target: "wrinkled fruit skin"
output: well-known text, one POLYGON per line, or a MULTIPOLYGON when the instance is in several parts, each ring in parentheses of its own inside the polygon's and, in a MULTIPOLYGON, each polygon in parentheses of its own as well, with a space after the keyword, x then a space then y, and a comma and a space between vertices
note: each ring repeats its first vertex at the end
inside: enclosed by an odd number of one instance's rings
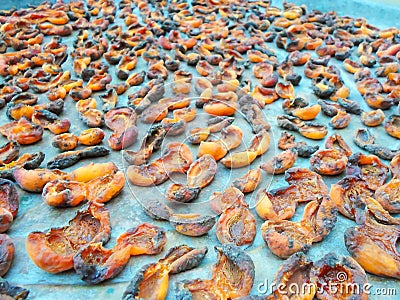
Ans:
POLYGON ((208 297, 208 299, 232 299, 248 295, 253 285, 255 275, 254 264, 250 256, 238 247, 230 244, 215 247, 218 254, 218 262, 213 266, 212 273, 212 278, 204 280, 200 279, 178 282, 175 288, 175 299, 183 300, 184 299, 196 299, 196 297, 208 297))
POLYGON ((73 268, 73 256, 79 251, 81 247, 89 243, 99 242, 103 243, 108 241, 111 235, 110 216, 108 210, 96 204, 91 203, 78 212, 74 218, 70 221, 68 226, 57 228, 53 228, 46 232, 32 232, 27 236, 26 243, 26 249, 29 256, 34 263, 42 269, 50 273, 57 273, 68 270, 73 268))
POLYGON ((201 263, 208 250, 206 247, 198 248, 194 248, 184 245, 180 245, 170 249, 167 253, 164 258, 155 263, 144 265, 136 274, 123 294, 123 300, 134 299, 165 299, 168 290, 169 280, 169 275, 176 274, 195 268, 201 263))

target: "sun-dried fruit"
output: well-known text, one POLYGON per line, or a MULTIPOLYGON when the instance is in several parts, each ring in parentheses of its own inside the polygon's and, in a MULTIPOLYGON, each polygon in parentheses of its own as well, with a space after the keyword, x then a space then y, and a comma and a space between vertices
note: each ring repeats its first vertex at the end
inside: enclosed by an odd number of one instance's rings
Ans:
POLYGON ((61 150, 62 151, 68 151, 72 150, 76 148, 78 144, 78 137, 71 133, 64 133, 57 135, 52 138, 52 146, 61 150))
POLYGON ((5 144, 1 146, 0 147, 0 165, 3 165, 11 163, 13 160, 17 158, 19 154, 20 146, 17 142, 13 141, 10 141, 5 144))
POLYGON ((362 128, 358 128, 360 129, 357 129, 354 135, 354 141, 356 145, 365 150, 383 159, 385 159, 389 160, 396 156, 399 152, 398 150, 392 150, 384 146, 377 144, 374 137, 370 132, 368 129, 362 128))
POLYGON ((391 115, 385 123, 385 129, 388 134, 398 139, 400 139, 400 115, 391 115))
POLYGON ((231 124, 234 120, 234 118, 230 117, 223 116, 221 117, 215 117, 209 120, 208 123, 209 126, 204 128, 196 127, 190 130, 190 135, 188 138, 189 142, 193 144, 198 144, 202 142, 207 140, 211 132, 212 133, 218 132, 220 131, 231 124))
POLYGON ((336 133, 328 137, 325 142, 325 147, 328 149, 335 149, 341 152, 348 157, 352 154, 352 151, 349 145, 345 142, 343 138, 340 134, 336 133))
POLYGON ((254 217, 247 206, 242 204, 237 206, 232 206, 224 210, 219 219, 217 225, 216 230, 216 234, 219 241, 223 244, 235 244, 236 246, 240 246, 252 243, 255 237, 256 233, 256 221, 254 217))
POLYGON ((59 134, 64 133, 68 131, 71 125, 69 120, 67 119, 62 120, 55 114, 47 110, 42 109, 44 110, 35 110, 32 116, 32 122, 35 124, 39 125, 44 128, 55 134, 59 134))
POLYGON ((235 187, 231 187, 224 190, 226 191, 220 192, 214 192, 211 196, 209 200, 210 205, 214 212, 218 214, 218 215, 230 207, 237 205, 237 206, 242 205, 246 205, 246 203, 244 199, 244 195, 240 190, 235 187))
POLYGON ((43 188, 42 195, 44 202, 51 206, 64 207, 78 206, 84 200, 87 193, 86 187, 85 183, 78 182, 58 179, 48 182, 43 188))
POLYGON ((334 129, 341 129, 346 128, 349 124, 351 119, 351 115, 343 110, 338 110, 338 113, 331 119, 330 124, 334 129))
MULTIPOLYGON (((100 177, 116 173, 118 170, 117 166, 113 162, 99 163, 94 163, 92 162, 88 164, 78 168, 74 170, 68 174, 67 179, 74 181, 87 182, 100 177)), ((55 169, 51 171, 56 171, 55 169)))
POLYGON ((290 299, 312 299, 316 293, 317 289, 313 282, 311 282, 310 274, 313 267, 313 262, 307 259, 303 252, 299 252, 292 255, 285 261, 281 265, 274 278, 273 287, 270 295, 271 299, 282 299, 286 297, 290 299), (300 287, 292 290, 293 286, 300 287))
POLYGON ((199 146, 198 157, 208 154, 212 155, 216 161, 220 160, 222 158, 231 150, 238 147, 241 143, 242 139, 242 130, 238 127, 233 125, 229 125, 229 126, 223 129, 222 130, 221 138, 215 141, 206 142, 202 141, 199 146))
POLYGON ((292 148, 295 149, 300 157, 309 157, 320 148, 318 145, 314 146, 310 146, 305 142, 304 141, 300 142, 295 142, 295 137, 294 135, 287 132, 288 131, 283 131, 282 133, 281 131, 281 136, 278 141, 278 148, 282 150, 287 150, 292 148))
POLYGON ((100 157, 108 155, 110 152, 108 149, 102 146, 94 146, 92 147, 88 147, 84 149, 80 150, 76 150, 64 152, 57 155, 55 157, 48 161, 47 166, 50 169, 63 169, 71 166, 77 163, 82 159, 100 157))
POLYGON ((375 198, 382 206, 382 207, 390 213, 399 213, 400 211, 400 196, 398 192, 400 188, 400 180, 396 178, 392 178, 389 182, 385 184, 378 188, 375 192, 375 198))
POLYGON ((212 299, 216 299, 220 298, 225 299, 233 299, 248 295, 253 285, 255 276, 254 263, 248 254, 236 246, 227 244, 215 248, 218 254, 218 260, 217 264, 213 266, 211 279, 197 279, 189 281, 183 281, 176 284, 175 295, 176 299, 181 299, 189 296, 195 299, 199 298, 202 299, 207 298, 212 299))
POLYGON ((105 135, 103 130, 99 128, 92 128, 84 130, 83 130, 78 137, 77 137, 80 144, 87 146, 94 146, 100 144, 104 138, 105 135))
POLYGON ((269 123, 264 119, 262 111, 259 106, 258 101, 249 95, 246 94, 239 98, 238 102, 240 111, 244 116, 246 120, 251 126, 254 133, 258 133, 260 131, 264 130, 268 131, 271 127, 269 123))
POLYGON ((304 210, 303 216, 300 222, 296 222, 285 220, 281 220, 273 221, 269 220, 264 223, 261 228, 263 238, 272 252, 279 257, 286 258, 295 253, 300 251, 307 252, 313 243, 318 242, 325 238, 331 231, 336 224, 337 216, 337 209, 335 203, 327 196, 322 196, 322 199, 312 201, 307 204, 304 210))
POLYGON ((0 133, 4 136, 6 136, 9 141, 13 140, 17 142, 22 145, 26 145, 35 143, 42 139, 43 132, 43 128, 39 125, 31 123, 31 122, 24 118, 22 118, 17 121, 10 122, 0 126, 0 133))
POLYGON ((19 207, 19 196, 16 188, 13 182, 6 179, 0 179, 0 214, 1 218, 0 227, 0 232, 4 232, 8 230, 12 222, 17 215, 19 207))
POLYGON ((47 182, 57 179, 64 179, 68 178, 68 174, 59 170, 38 169, 28 170, 24 168, 16 168, 13 172, 13 176, 15 180, 22 189, 26 191, 40 193, 38 192, 42 192, 43 188, 47 182))
POLYGON ((125 267, 129 260, 130 256, 149 254, 157 254, 161 252, 166 242, 166 233, 164 229, 148 223, 143 223, 135 227, 130 229, 120 235, 117 239, 116 245, 111 249, 107 249, 103 247, 101 242, 88 244, 82 247, 73 257, 73 263, 75 271, 82 280, 91 284, 97 284, 109 279, 113 278, 119 274, 125 267))
POLYGON ((126 161, 130 164, 141 165, 147 162, 147 160, 154 151, 160 148, 165 136, 167 132, 162 125, 153 125, 148 131, 142 142, 140 147, 138 151, 134 151, 125 149, 123 152, 123 156, 126 161))
POLYGON ((334 149, 321 149, 314 153, 310 159, 310 165, 312 170, 322 175, 337 175, 343 172, 346 168, 347 163, 348 159, 346 155, 342 151, 334 149))
POLYGON ((261 169, 270 174, 280 174, 284 173, 287 169, 291 168, 295 162, 298 156, 297 151, 293 148, 289 148, 291 149, 286 150, 275 156, 271 159, 267 161, 267 162, 260 165, 261 169))
POLYGON ((217 164, 214 158, 210 155, 204 155, 192 163, 189 168, 187 172, 187 185, 178 184, 174 184, 168 187, 166 194, 167 199, 171 201, 186 202, 192 201, 197 198, 202 188, 207 187, 213 179, 216 173, 217 169, 217 164))
POLYGON ((369 297, 368 293, 364 288, 368 283, 367 276, 364 270, 357 261, 350 257, 345 256, 340 258, 337 254, 331 252, 327 254, 322 258, 315 262, 311 270, 310 275, 311 281, 313 281, 316 289, 318 290, 317 299, 349 299, 356 299, 365 300, 369 297), (328 285, 337 287, 337 289, 330 289, 328 285))
POLYGON ((397 155, 393 157, 390 163, 390 164, 389 168, 392 174, 393 178, 400 178, 400 154, 397 154, 397 155))
POLYGON ((251 164, 257 157, 262 155, 269 149, 270 143, 270 136, 268 132, 264 130, 258 132, 251 141, 249 147, 245 151, 230 153, 229 152, 229 156, 222 159, 221 162, 225 167, 232 168, 238 168, 246 166, 251 164))
POLYGON ((6 299, 25 299, 28 297, 29 291, 27 289, 9 284, 6 280, 2 279, 0 279, 0 296, 5 298, 6 299))
POLYGON ((344 239, 346 247, 350 254, 362 267, 365 271, 379 276, 392 277, 398 279, 400 278, 400 258, 396 246, 399 234, 398 224, 394 224, 390 222, 381 222, 368 207, 357 210, 356 218, 358 225, 347 229, 344 235, 344 239))
POLYGON ((317 140, 322 139, 328 134, 327 126, 325 125, 309 121, 303 121, 297 117, 285 116, 278 116, 277 119, 278 125, 283 128, 289 130, 297 131, 303 136, 307 138, 317 140))
POLYGON ((169 282, 169 275, 176 274, 195 268, 201 263, 208 250, 207 247, 198 248, 194 248, 184 245, 180 245, 170 249, 167 253, 164 258, 155 263, 145 265, 138 271, 123 294, 123 299, 165 299, 167 295, 169 282))
POLYGON ((387 178, 389 169, 377 156, 373 155, 367 155, 360 153, 355 153, 350 156, 348 160, 347 171, 347 175, 351 175, 356 176, 362 179, 366 182, 368 187, 372 190, 376 190, 378 188, 383 185, 387 178))
POLYGON ((301 119, 302 120, 310 120, 315 119, 321 110, 321 106, 319 104, 311 105, 313 106, 308 106, 308 102, 302 98, 298 97, 297 98, 291 99, 285 99, 282 103, 282 107, 284 111, 288 114, 292 115, 301 119))
POLYGON ((267 220, 279 220, 290 219, 294 214, 297 206, 297 202, 301 196, 300 192, 300 188, 295 185, 289 185, 289 186, 271 190, 269 191, 264 190, 260 190, 257 195, 256 203, 256 212, 262 219, 267 220))
POLYGON ((126 175, 132 184, 143 186, 158 185, 164 182, 169 178, 169 174, 176 172, 185 173, 189 168, 193 160, 191 152, 187 145, 179 143, 169 143, 166 147, 162 156, 158 159, 150 164, 137 166, 135 165, 128 166, 126 175))
POLYGON ((232 182, 232 186, 236 188, 242 192, 243 193, 250 193, 254 191, 257 188, 261 181, 262 177, 262 173, 260 168, 256 168, 250 170, 245 174, 241 177, 237 178, 232 182))
POLYGON ((201 236, 207 234, 212 228, 215 224, 215 217, 213 216, 194 214, 172 214, 169 220, 171 224, 175 229, 178 232, 184 235, 191 236, 201 236))
POLYGON ((367 112, 363 112, 361 116, 361 119, 364 125, 371 127, 380 126, 378 125, 382 124, 385 118, 385 115, 381 109, 376 109, 378 110, 374 110, 367 112))
POLYGON ((355 218, 355 210, 359 203, 366 203, 367 199, 373 195, 373 191, 369 189, 366 183, 361 179, 354 176, 346 176, 335 184, 331 184, 330 195, 331 199, 335 202, 338 209, 340 213, 348 218, 353 219, 355 218))
POLYGON ((109 110, 105 115, 105 123, 108 128, 114 131, 109 138, 108 141, 109 146, 114 150, 120 150, 128 147, 134 143, 137 140, 138 130, 136 126, 135 127, 137 116, 134 110, 128 107, 117 107, 109 110))
POLYGON ((69 221, 69 225, 58 228, 53 228, 46 232, 35 231, 28 234, 26 241, 26 247, 28 255, 37 266, 50 273, 57 273, 68 270, 73 268, 73 257, 82 247, 88 244, 97 242, 104 243, 109 240, 111 231, 110 222, 110 218, 108 210, 98 204, 91 203, 91 204, 78 211, 75 217, 69 221))
POLYGON ((306 202, 314 200, 318 200, 319 196, 328 195, 328 189, 323 180, 322 176, 306 168, 298 168, 292 167, 285 172, 285 180, 291 185, 297 185, 302 196, 297 200, 300 202, 306 202))
POLYGON ((7 273, 11 265, 13 258, 15 249, 14 244, 12 240, 8 235, 4 234, 0 234, 0 264, 0 276, 4 277, 7 273))

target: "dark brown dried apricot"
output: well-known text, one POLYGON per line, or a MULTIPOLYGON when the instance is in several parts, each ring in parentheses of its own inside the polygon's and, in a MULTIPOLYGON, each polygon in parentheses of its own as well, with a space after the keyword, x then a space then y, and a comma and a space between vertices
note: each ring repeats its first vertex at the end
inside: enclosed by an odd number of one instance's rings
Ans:
POLYGON ((211 216, 195 214, 172 214, 169 220, 172 225, 175 229, 175 230, 184 235, 191 236, 201 236, 207 234, 215 224, 215 217, 211 216))
POLYGON ((25 299, 28 297, 29 291, 30 290, 17 286, 10 285, 6 280, 2 279, 0 281, 0 295, 6 299, 25 299))
POLYGON ((92 146, 94 147, 89 147, 79 150, 74 150, 61 153, 57 155, 47 162, 47 167, 50 169, 63 169, 71 166, 77 163, 82 159, 100 157, 108 155, 111 151, 102 146, 92 146))
POLYGON ((314 146, 309 145, 305 142, 304 141, 300 142, 295 142, 295 136, 285 131, 283 131, 282 133, 281 131, 281 136, 278 141, 278 148, 282 150, 287 150, 292 148, 295 149, 300 157, 309 157, 320 148, 319 147, 318 145, 314 146))
POLYGON ((356 145, 365 150, 383 159, 385 159, 389 160, 399 153, 399 151, 397 150, 392 150, 384 146, 380 145, 375 142, 375 137, 371 134, 369 130, 364 128, 361 128, 357 129, 354 135, 354 141, 356 145))
POLYGON ((26 247, 28 255, 37 266, 50 273, 57 273, 68 270, 73 268, 73 256, 84 246, 90 243, 102 242, 103 243, 109 241, 111 230, 108 210, 100 205, 91 203, 91 204, 78 211, 75 217, 69 221, 69 225, 59 228, 53 228, 48 232, 32 232, 27 236, 26 243, 26 247))
POLYGON ((338 110, 338 113, 331 119, 330 124, 334 129, 341 129, 346 128, 349 124, 351 119, 351 115, 343 110, 338 110))
POLYGON ((219 132, 220 131, 231 124, 234 120, 234 118, 230 117, 223 116, 221 117, 215 117, 209 120, 208 124, 209 126, 204 128, 196 127, 192 129, 191 128, 190 135, 188 138, 189 142, 193 144, 198 144, 203 141, 206 141, 210 134, 211 133, 219 132))
POLYGON ((35 110, 32 116, 32 122, 35 124, 39 125, 44 128, 48 129, 51 132, 55 134, 59 134, 64 133, 68 131, 71 125, 69 120, 67 119, 62 120, 55 114, 47 110, 42 109, 44 110, 35 110))
POLYGON ((307 122, 303 121, 296 117, 284 116, 278 116, 277 119, 278 125, 284 129, 297 131, 303 136, 307 138, 316 140, 323 139, 327 135, 328 131, 327 126, 322 124, 317 123, 308 121, 307 122))
POLYGON ((126 150, 123 151, 123 157, 129 164, 140 165, 145 163, 152 153, 154 151, 160 148, 162 142, 167 132, 162 125, 153 125, 148 131, 142 142, 140 147, 138 151, 126 150))

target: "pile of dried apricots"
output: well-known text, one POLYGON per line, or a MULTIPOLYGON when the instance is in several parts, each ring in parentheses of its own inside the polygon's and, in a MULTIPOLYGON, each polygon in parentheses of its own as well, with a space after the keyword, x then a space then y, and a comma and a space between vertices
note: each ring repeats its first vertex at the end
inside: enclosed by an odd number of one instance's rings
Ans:
MULTIPOLYGON (((400 220, 391 214, 400 213, 400 151, 378 143, 369 127, 381 126, 392 138, 400 139, 400 114, 389 114, 400 101, 400 30, 396 28, 379 29, 362 18, 342 17, 333 12, 308 11, 306 6, 284 2, 282 8, 275 7, 269 0, 194 0, 190 3, 178 0, 93 0, 65 2, 59 0, 53 4, 47 2, 35 7, 0 11, 0 107, 8 121, 0 125, 0 133, 9 141, 0 147, 0 275, 4 276, 10 268, 15 248, 12 239, 6 234, 18 214, 19 194, 17 187, 31 193, 40 193, 45 204, 54 207, 73 207, 83 205, 65 226, 31 232, 26 238, 26 252, 35 265, 49 273, 58 273, 73 269, 81 279, 93 285, 118 276, 132 256, 161 254, 167 241, 167 230, 149 223, 143 223, 120 234, 113 248, 104 248, 111 236, 110 212, 106 204, 120 193, 126 184, 151 189, 166 182, 177 172, 186 176, 185 183, 167 183, 164 199, 146 199, 143 209, 151 218, 168 221, 180 234, 196 237, 205 235, 216 226, 218 262, 213 266, 211 279, 180 280, 173 290, 176 299, 368 299, 367 292, 354 296, 351 291, 333 292, 322 288, 345 272, 346 283, 360 285, 367 283, 367 273, 400 279, 400 257, 396 247, 400 232, 400 220), (288 289, 275 289, 267 296, 249 296, 255 280, 255 263, 242 247, 253 243, 258 229, 271 253, 284 260, 275 278, 275 286, 310 283, 315 287, 307 294, 292 294, 288 289), (247 173, 234 179, 227 189, 214 191, 207 203, 215 214, 180 213, 173 209, 173 203, 190 203, 197 200, 217 175, 218 161, 226 170, 249 167, 247 173), (325 239, 340 220, 338 214, 355 221, 356 225, 345 230, 344 241, 350 256, 341 256, 331 253, 314 262, 304 255, 313 245, 325 239), (46 129, 52 137, 51 145, 59 154, 46 160, 43 151, 29 152, 29 146, 42 140, 46 129), (352 134, 357 150, 339 133, 358 117, 364 124, 352 134), (66 103, 73 103, 84 130, 73 134, 66 103), (274 174, 288 183, 276 189, 259 188, 262 178, 274 174), (118 150, 128 167, 122 171, 106 157, 118 150), (266 222, 256 228, 256 217, 244 194, 256 196, 255 213, 266 222), (69 171, 64 170, 83 160, 105 156, 102 163, 89 163, 69 171), (342 73, 352 74, 357 91, 351 90, 342 73), (309 100, 297 95, 298 86, 309 87, 309 100), (283 150, 263 162, 259 161, 271 148, 283 150), (342 176, 328 189, 323 176, 342 176), (297 222, 292 219, 299 205, 305 205, 302 218, 297 222), (281 129, 276 145, 271 132, 271 122, 281 129), (167 137, 185 136, 185 142, 174 141, 162 146, 167 137), (295 166, 298 157, 309 160, 309 168, 295 166), (281 102, 280 114, 268 109, 275 102, 281 102), (199 113, 207 115, 207 123, 195 121, 199 113), (331 118, 328 126, 318 120, 322 114, 331 118), (241 116, 249 124, 245 128, 234 121, 241 116), (351 92, 361 94, 363 101, 351 100, 351 92), (141 132, 137 123, 147 124, 147 132, 141 132), (251 136, 248 146, 242 147, 246 136, 251 136), (73 43, 64 43, 63 37, 73 38, 73 43), (73 65, 67 71, 67 61, 73 65)), ((177 244, 156 262, 141 267, 124 292, 123 299, 163 299, 167 297, 169 276, 197 267, 209 249, 177 244)), ((2 281, 0 294, 16 299, 25 299, 30 291, 2 281)))

